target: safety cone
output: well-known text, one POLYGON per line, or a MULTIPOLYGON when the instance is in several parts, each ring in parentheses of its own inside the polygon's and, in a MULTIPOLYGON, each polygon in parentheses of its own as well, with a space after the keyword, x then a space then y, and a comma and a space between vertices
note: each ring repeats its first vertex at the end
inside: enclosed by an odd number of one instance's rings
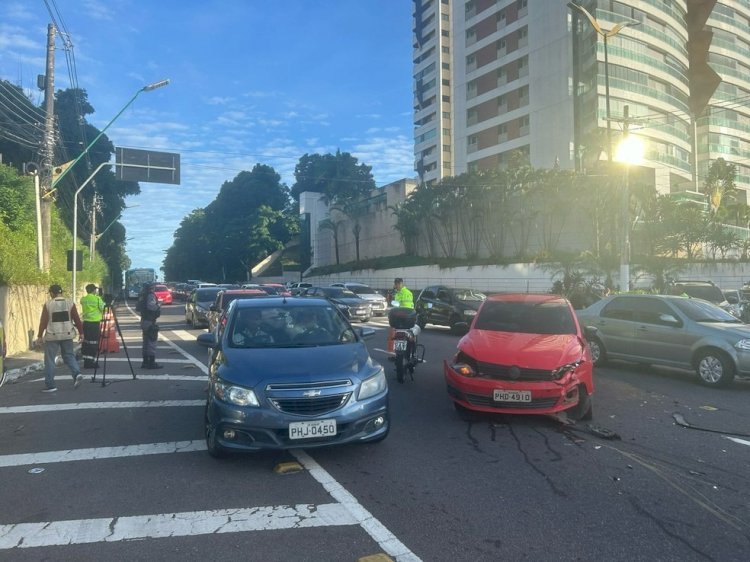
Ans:
POLYGON ((113 320, 108 317, 100 341, 100 352, 111 353, 116 353, 120 351, 120 347, 117 338, 117 332, 113 320))

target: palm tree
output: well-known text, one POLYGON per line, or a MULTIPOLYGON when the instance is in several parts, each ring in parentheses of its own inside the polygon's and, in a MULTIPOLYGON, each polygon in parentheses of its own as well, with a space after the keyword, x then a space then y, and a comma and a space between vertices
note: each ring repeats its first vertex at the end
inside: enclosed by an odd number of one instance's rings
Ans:
POLYGON ((334 242, 336 265, 340 265, 339 248, 339 229, 343 221, 335 221, 330 218, 327 218, 319 223, 318 229, 322 231, 323 230, 330 230, 332 234, 334 242))

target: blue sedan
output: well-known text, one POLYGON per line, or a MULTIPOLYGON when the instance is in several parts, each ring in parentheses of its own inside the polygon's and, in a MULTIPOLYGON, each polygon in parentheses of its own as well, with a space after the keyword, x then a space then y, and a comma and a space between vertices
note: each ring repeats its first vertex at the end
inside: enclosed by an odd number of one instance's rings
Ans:
POLYGON ((371 328, 353 328, 337 307, 325 299, 270 297, 233 301, 228 309, 226 327, 218 337, 214 332, 198 335, 198 342, 214 350, 209 368, 209 388, 206 411, 205 428, 208 453, 217 457, 228 451, 250 451, 321 447, 337 444, 382 441, 389 432, 388 388, 383 368, 370 358, 363 339, 375 333, 371 328))

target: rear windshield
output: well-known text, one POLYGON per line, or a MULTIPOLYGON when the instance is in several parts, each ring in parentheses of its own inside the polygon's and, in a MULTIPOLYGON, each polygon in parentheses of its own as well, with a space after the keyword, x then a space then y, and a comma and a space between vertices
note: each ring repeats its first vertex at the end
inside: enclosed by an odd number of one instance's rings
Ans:
POLYGON ((215 299, 217 294, 224 289, 217 287, 210 287, 206 288, 197 289, 196 294, 196 300, 200 302, 205 302, 209 301, 213 302, 215 299))
POLYGON ((154 287, 154 291, 164 292, 169 290, 167 286, 163 285, 157 285, 154 287))
POLYGON ((460 301, 482 301, 486 299, 486 295, 482 293, 468 289, 455 289, 454 292, 455 298, 460 301))
POLYGON ((474 325, 474 329, 493 331, 541 334, 576 334, 576 326, 569 307, 566 302, 559 301, 555 302, 534 303, 509 301, 493 301, 485 302, 481 309, 474 325))
POLYGON ((718 287, 709 285, 685 285, 683 286, 677 285, 678 294, 684 293, 691 297, 705 300, 716 303, 722 303, 725 299, 723 293, 718 287))
POLYGON ((358 295, 366 294, 368 295, 373 294, 377 294, 375 290, 369 287, 365 286, 354 286, 350 285, 346 288, 358 295))

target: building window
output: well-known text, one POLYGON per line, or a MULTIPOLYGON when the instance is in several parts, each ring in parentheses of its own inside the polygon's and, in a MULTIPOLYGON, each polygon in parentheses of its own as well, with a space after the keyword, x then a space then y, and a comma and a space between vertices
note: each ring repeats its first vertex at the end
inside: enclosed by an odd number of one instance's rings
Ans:
POLYGON ((443 95, 442 97, 442 101, 444 102, 448 102, 448 104, 451 100, 450 96, 446 95, 443 95))
POLYGON ((447 30, 442 30, 441 33, 442 36, 445 37, 449 37, 449 31, 447 30))
POLYGON ((450 70, 450 63, 443 62, 441 65, 442 69, 446 70, 450 70))
POLYGON ((442 79, 442 85, 445 86, 450 86, 450 80, 448 79, 442 79))
POLYGON ((448 14, 444 13, 442 13, 441 16, 441 20, 446 22, 450 19, 448 14))
POLYGON ((451 150, 451 145, 447 144, 443 144, 443 148, 442 146, 443 152, 450 152, 451 150))
POLYGON ((450 48, 447 46, 442 46, 441 48, 441 52, 444 54, 450 54, 450 48))
POLYGON ((444 136, 449 136, 451 134, 451 130, 447 128, 443 128, 442 131, 444 136))

